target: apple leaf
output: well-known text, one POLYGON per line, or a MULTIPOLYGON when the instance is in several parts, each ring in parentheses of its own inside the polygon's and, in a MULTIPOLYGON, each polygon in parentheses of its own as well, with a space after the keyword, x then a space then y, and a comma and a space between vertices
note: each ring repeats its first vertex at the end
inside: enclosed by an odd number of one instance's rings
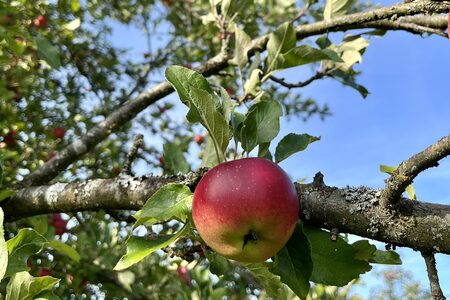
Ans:
POLYGON ((310 242, 312 251, 313 269, 311 280, 316 283, 321 283, 326 285, 343 286, 352 280, 358 278, 360 274, 370 271, 371 267, 368 262, 360 260, 355 258, 356 252, 355 248, 350 245, 341 238, 339 237, 336 241, 332 241, 329 233, 325 231, 307 226, 305 226, 304 231, 307 237, 310 242))
POLYGON ((8 252, 4 235, 3 223, 4 219, 4 214, 2 209, 0 206, 0 281, 2 280, 6 272, 7 267, 8 263, 8 252))
POLYGON ((247 55, 252 45, 252 41, 250 37, 241 29, 236 26, 235 31, 235 55, 233 59, 232 59, 230 63, 237 65, 240 69, 244 69, 242 68, 247 64, 248 60, 248 56, 247 55))
POLYGON ((221 112, 223 104, 219 102, 206 79, 200 74, 190 69, 179 66, 169 66, 166 70, 165 74, 167 79, 176 90, 182 102, 189 107, 187 117, 188 121, 195 123, 197 122, 203 125, 207 130, 214 143, 216 153, 220 162, 225 160, 224 153, 231 137, 231 130, 226 119, 221 112))
POLYGON ((27 228, 19 230, 16 236, 6 242, 9 255, 8 268, 7 266, 6 276, 10 276, 17 272, 24 271, 28 270, 27 261, 30 256, 35 254, 41 250, 44 245, 48 242, 46 238, 34 230, 32 229, 27 228))
POLYGON ((49 42, 46 38, 42 37, 38 37, 35 39, 36 43, 39 57, 44 60, 54 69, 58 69, 61 65, 59 50, 49 42))
POLYGON ((206 142, 205 143, 205 148, 203 152, 201 167, 204 167, 211 168, 219 164, 220 162, 216 154, 213 140, 211 139, 209 135, 208 134, 205 138, 206 142))
POLYGON ((190 189, 184 185, 176 183, 169 183, 158 190, 148 199, 141 210, 137 212, 134 216, 137 220, 133 227, 134 228, 144 223, 150 225, 160 221, 165 221, 174 218, 184 221, 188 219, 191 213, 192 200, 193 195, 190 189))
POLYGON ((218 276, 224 275, 233 269, 232 265, 227 258, 224 257, 213 251, 205 251, 205 254, 209 262, 210 267, 209 268, 212 273, 218 276))
POLYGON ((402 264, 400 257, 395 251, 389 251, 377 250, 375 246, 371 244, 366 240, 361 240, 353 243, 352 246, 356 249, 355 259, 362 260, 366 261, 370 263, 385 264, 394 265, 398 265, 402 264))
POLYGON ((187 173, 190 169, 182 150, 174 144, 170 142, 166 142, 163 147, 163 151, 164 163, 166 169, 172 174, 183 173, 187 173))
POLYGON ((355 2, 355 0, 327 0, 324 10, 323 15, 324 13, 324 20, 329 20, 334 17, 344 15, 349 11, 351 7, 355 2))
POLYGON ((60 241, 56 240, 52 240, 46 245, 54 249, 60 253, 67 256, 73 260, 73 261, 78 262, 80 261, 80 256, 78 252, 73 248, 66 244, 60 241))
POLYGON ((255 104, 249 109, 243 122, 240 132, 240 139, 244 150, 248 152, 252 151, 257 145, 270 142, 278 135, 280 128, 279 119, 282 115, 282 108, 280 103, 275 101, 262 101, 255 104))
POLYGON ((271 161, 272 161, 273 158, 269 148, 270 148, 270 142, 268 143, 263 143, 259 145, 258 152, 258 157, 263 157, 271 161))
POLYGON ((282 138, 282 139, 277 146, 275 154, 275 161, 278 163, 295 153, 306 149, 308 145, 316 141, 320 140, 320 137, 311 136, 307 134, 297 134, 291 133, 282 138))
POLYGON ((264 78, 268 77, 273 71, 283 69, 284 59, 283 54, 295 47, 296 43, 296 39, 294 27, 288 22, 286 22, 281 25, 272 33, 270 35, 267 46, 267 55, 265 73, 266 74, 264 78))
POLYGON ((30 224, 32 228, 38 232, 40 234, 44 236, 47 233, 49 225, 48 216, 46 215, 38 215, 40 216, 35 216, 26 218, 25 221, 30 224))
POLYGON ((266 263, 244 263, 243 265, 255 276, 264 288, 267 294, 267 296, 276 299, 279 294, 283 288, 283 284, 280 279, 280 277, 272 273, 269 269, 270 264, 266 263))
POLYGON ((7 286, 6 291, 6 296, 5 300, 17 300, 34 299, 38 299, 52 290, 55 285, 61 280, 50 276, 36 277, 31 276, 28 272, 20 272, 13 275, 7 286))
POLYGON ((16 193, 12 190, 8 189, 4 189, 0 191, 0 202, 10 197, 16 193))
POLYGON ((154 239, 147 239, 144 237, 131 236, 126 242, 127 247, 126 254, 121 257, 119 261, 113 269, 117 271, 125 269, 136 263, 140 261, 152 253, 171 244, 177 240, 186 230, 189 227, 185 225, 183 228, 176 233, 172 234, 162 235, 159 236, 154 239))
POLYGON ((397 265, 401 265, 402 263, 401 259, 399 255, 399 254, 394 251, 389 250, 385 251, 381 250, 376 250, 373 257, 371 258, 369 262, 374 263, 380 264, 397 265))
POLYGON ((231 114, 235 106, 237 106, 236 102, 233 102, 230 96, 226 90, 222 87, 220 87, 220 96, 221 104, 219 108, 219 110, 224 117, 227 122, 231 120, 231 114))
POLYGON ((285 246, 279 251, 275 257, 273 266, 270 269, 273 273, 280 276, 282 282, 286 284, 296 295, 302 299, 306 299, 307 295, 308 295, 310 286, 309 281, 313 268, 313 263, 311 257, 311 250, 309 242, 302 229, 302 224, 298 223, 296 228, 293 234, 285 246))

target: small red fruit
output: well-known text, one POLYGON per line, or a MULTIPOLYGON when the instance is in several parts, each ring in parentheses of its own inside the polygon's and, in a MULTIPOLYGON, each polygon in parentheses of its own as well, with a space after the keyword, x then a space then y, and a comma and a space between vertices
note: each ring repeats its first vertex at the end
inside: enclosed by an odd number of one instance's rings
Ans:
POLYGON ((17 144, 17 131, 13 129, 12 129, 3 137, 3 141, 6 145, 8 148, 12 148, 16 146, 17 144))
POLYGON ((160 155, 158 159, 160 163, 162 166, 165 164, 164 156, 162 154, 161 157, 160 155))
POLYGON ((160 113, 164 113, 167 109, 166 106, 158 106, 159 111, 160 113))
POLYGON ((187 268, 183 266, 179 266, 177 270, 177 274, 179 278, 180 278, 185 285, 189 287, 191 284, 191 278, 189 272, 187 268))
POLYGON ((48 24, 48 20, 45 16, 41 15, 40 15, 34 19, 33 24, 37 27, 42 28, 40 29, 44 29, 46 28, 48 24))
POLYGON ((55 232, 55 234, 60 235, 64 234, 66 232, 67 228, 67 223, 66 221, 62 219, 61 214, 57 213, 59 214, 56 214, 52 217, 51 224, 54 228, 55 232))
POLYGON ((51 276, 51 270, 50 270, 46 268, 41 268, 38 273, 38 277, 47 276, 51 276))
POLYGON ((235 95, 236 92, 234 88, 232 87, 229 87, 225 88, 225 89, 229 95, 235 95))
POLYGON ((66 133, 66 129, 62 127, 57 127, 53 129, 53 137, 56 139, 60 139, 64 138, 64 137, 66 133))
POLYGON ((200 134, 198 134, 194 136, 194 141, 199 145, 203 143, 204 141, 204 136, 200 134))
POLYGON ((262 262, 272 257, 287 243, 295 228, 299 214, 299 201, 295 187, 285 172, 277 165, 267 159, 259 158, 246 158, 220 164, 207 172, 200 181, 195 190, 193 199, 192 214, 195 225, 200 235, 208 246, 223 256, 239 261, 248 262, 262 262))

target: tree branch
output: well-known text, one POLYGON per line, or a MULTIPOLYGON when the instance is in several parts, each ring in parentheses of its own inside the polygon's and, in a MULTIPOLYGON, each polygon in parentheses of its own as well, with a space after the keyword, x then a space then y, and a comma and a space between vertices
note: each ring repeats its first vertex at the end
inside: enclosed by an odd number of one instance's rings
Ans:
MULTIPOLYGON (((379 204, 382 197, 381 191, 363 187, 338 189, 314 182, 310 184, 296 184, 298 195, 301 202, 301 218, 304 222, 313 226, 338 230, 339 232, 350 233, 399 246, 403 246, 426 252, 437 252, 450 254, 450 206, 400 199, 398 203, 398 209, 395 215, 387 213, 379 204)), ((1 203, 8 221, 34 215, 61 212, 94 211, 102 209, 107 210, 139 210, 148 198, 158 189, 169 182, 179 182, 184 179, 175 177, 135 177, 123 175, 113 179, 98 179, 75 183, 61 183, 45 186, 22 188, 13 197, 1 203)), ((195 184, 201 176, 192 173, 185 177, 195 184)))
POLYGON ((438 161, 447 156, 450 155, 450 135, 448 135, 419 153, 404 161, 400 165, 393 174, 386 182, 386 186, 383 192, 383 200, 381 203, 384 208, 392 208, 396 206, 398 198, 400 200, 401 195, 405 190, 408 185, 412 183, 415 177, 420 173, 428 168, 438 166, 438 161))
MULTIPOLYGON (((174 91, 168 82, 163 82, 134 98, 126 102, 111 113, 104 121, 90 129, 86 134, 68 146, 37 170, 25 177, 21 184, 23 186, 28 186, 44 184, 51 180, 67 167, 102 141, 111 133, 119 129, 122 125, 131 120, 140 112, 150 105, 174 91)), ((299 40, 307 37, 330 32, 343 31, 351 29, 367 28, 366 24, 376 21, 420 14, 441 13, 447 13, 450 9, 450 1, 424 1, 399 4, 391 6, 334 18, 330 20, 317 22, 312 24, 300 25, 296 28, 296 35, 299 40)), ((231 56, 224 52, 210 59, 196 70, 206 76, 216 74, 227 67, 231 56)), ((265 51, 269 34, 253 40, 249 55, 253 55, 256 51, 265 51)))
POLYGON ((421 253, 425 261, 428 275, 430 283, 430 287, 431 293, 433 300, 446 300, 446 297, 444 296, 440 286, 436 265, 435 256, 431 253, 427 253, 423 252, 421 253))
POLYGON ((304 81, 303 81, 296 83, 289 83, 284 80, 284 78, 279 78, 272 75, 269 76, 269 79, 289 89, 296 88, 300 88, 304 87, 308 85, 316 80, 318 80, 330 75, 331 72, 328 72, 328 70, 322 70, 324 71, 319 71, 317 72, 312 76, 304 81))

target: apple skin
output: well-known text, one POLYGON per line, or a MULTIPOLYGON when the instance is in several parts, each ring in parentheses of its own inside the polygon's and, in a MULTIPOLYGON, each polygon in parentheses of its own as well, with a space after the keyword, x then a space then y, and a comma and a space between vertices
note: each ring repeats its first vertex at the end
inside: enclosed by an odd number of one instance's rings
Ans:
POLYGON ((231 259, 244 262, 262 262, 272 257, 287 243, 295 228, 298 219, 300 206, 295 187, 287 175, 279 166, 264 158, 246 158, 220 164, 210 170, 204 175, 195 189, 193 201, 192 212, 194 223, 200 235, 208 246, 220 254, 231 259))
POLYGON ((66 129, 62 127, 57 127, 53 129, 53 137, 57 139, 61 139, 64 138, 64 137, 66 133, 66 129))
POLYGON ((199 145, 201 145, 204 141, 204 136, 200 134, 198 134, 194 136, 194 141, 199 145))

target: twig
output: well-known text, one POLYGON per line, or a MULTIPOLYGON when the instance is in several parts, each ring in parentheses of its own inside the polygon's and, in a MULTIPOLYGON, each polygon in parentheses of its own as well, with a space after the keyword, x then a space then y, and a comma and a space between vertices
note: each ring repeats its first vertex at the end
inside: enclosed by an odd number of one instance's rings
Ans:
POLYGON ((317 71, 316 74, 307 79, 307 80, 296 83, 289 83, 284 80, 284 78, 278 78, 272 75, 269 76, 269 79, 285 87, 290 89, 295 88, 301 88, 306 86, 316 80, 321 79, 327 76, 330 76, 330 73, 327 71, 317 71))
POLYGON ((436 263, 434 254, 430 253, 421 252, 422 255, 425 261, 426 266, 429 280, 431 293, 433 300, 445 300, 446 298, 443 294, 442 290, 440 286, 438 275, 436 267, 436 263))
POLYGON ((395 170, 393 174, 386 182, 385 188, 382 193, 381 202, 382 207, 387 208, 391 208, 395 206, 402 193, 404 192, 407 186, 411 184, 417 175, 428 168, 438 166, 438 161, 447 156, 450 155, 450 134, 430 146, 421 152, 402 162, 399 167, 395 170))
POLYGON ((406 21, 401 21, 379 20, 381 21, 369 22, 364 25, 368 28, 373 28, 393 30, 400 30, 409 32, 415 34, 424 34, 422 33, 434 34, 445 37, 448 35, 442 30, 429 27, 413 23, 405 22, 406 21))
POLYGON ((128 175, 132 175, 131 168, 133 162, 136 158, 138 149, 144 147, 144 143, 143 136, 142 134, 138 134, 135 138, 133 142, 132 146, 126 157, 126 161, 125 161, 123 169, 121 173, 124 173, 128 175))

